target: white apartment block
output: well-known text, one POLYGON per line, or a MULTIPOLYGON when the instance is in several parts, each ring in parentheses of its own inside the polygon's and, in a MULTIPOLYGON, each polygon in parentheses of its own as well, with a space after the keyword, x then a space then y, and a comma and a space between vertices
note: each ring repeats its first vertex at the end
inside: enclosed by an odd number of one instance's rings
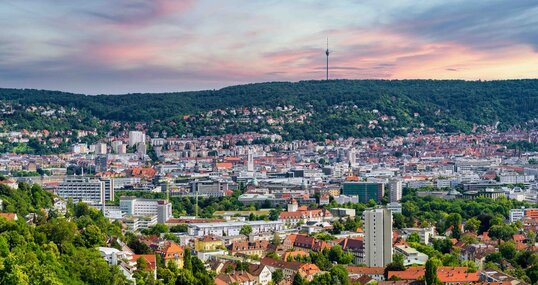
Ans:
POLYGON ((399 202, 402 198, 403 187, 402 186, 402 181, 399 179, 394 178, 389 181, 390 197, 390 202, 399 202))
POLYGON ((57 194, 61 197, 66 199, 71 198, 76 202, 80 200, 92 204, 100 204, 104 203, 106 199, 105 189, 105 182, 100 180, 87 177, 79 176, 73 176, 67 177, 63 181, 59 183, 57 190, 57 194))
POLYGON ((129 133, 129 137, 128 141, 129 147, 132 147, 138 144, 139 143, 144 143, 145 145, 146 140, 145 133, 144 133, 140 131, 130 131, 129 133))
POLYGON ((194 236, 204 236, 208 235, 221 236, 234 236, 238 235, 242 227, 249 224, 252 228, 252 233, 256 234, 272 232, 284 230, 285 226, 283 222, 279 221, 246 221, 244 222, 233 222, 211 223, 199 223, 189 224, 188 230, 188 234, 194 236))
POLYGON ((365 227, 364 226, 365 234, 364 238, 365 250, 365 258, 367 266, 372 267, 385 267, 388 263, 392 262, 392 253, 393 255, 392 240, 393 235, 392 228, 392 214, 388 209, 381 208, 364 211, 363 216, 365 227))
POLYGON ((135 216, 152 216, 157 215, 157 223, 166 223, 172 216, 172 204, 165 200, 149 199, 145 199, 133 197, 120 197, 120 210, 128 215, 135 216))

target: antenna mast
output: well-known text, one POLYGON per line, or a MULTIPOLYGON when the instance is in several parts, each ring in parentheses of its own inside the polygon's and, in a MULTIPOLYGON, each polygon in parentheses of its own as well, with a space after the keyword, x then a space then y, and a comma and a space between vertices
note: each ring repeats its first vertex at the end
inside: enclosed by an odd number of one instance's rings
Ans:
POLYGON ((328 46, 328 36, 327 38, 327 47, 325 52, 326 56, 326 80, 329 80, 329 56, 330 52, 328 46))

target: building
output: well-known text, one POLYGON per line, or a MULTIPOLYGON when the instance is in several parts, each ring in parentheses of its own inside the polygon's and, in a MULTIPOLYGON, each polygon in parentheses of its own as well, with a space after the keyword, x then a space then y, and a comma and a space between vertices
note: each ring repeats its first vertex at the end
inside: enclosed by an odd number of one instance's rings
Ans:
POLYGON ((480 190, 474 191, 476 190, 467 191, 463 193, 463 198, 469 200, 473 200, 479 197, 489 198, 490 199, 495 200, 501 197, 502 197, 506 196, 503 190, 491 188, 488 188, 484 190, 480 190))
POLYGON ((106 155, 107 153, 107 145, 104 143, 97 143, 94 147, 95 150, 94 151, 96 155, 106 155))
POLYGON ((378 202, 383 198, 384 194, 384 183, 360 182, 345 182, 342 186, 342 194, 348 196, 358 196, 359 202, 363 203, 367 203, 371 199, 378 202))
POLYGON ((355 209, 341 208, 331 208, 329 210, 334 217, 345 217, 354 218, 356 215, 356 211, 355 209))
POLYGON ((194 181, 190 183, 191 194, 196 194, 200 196, 219 197, 225 196, 226 191, 228 191, 228 182, 223 182, 212 180, 205 180, 203 181, 194 181))
POLYGON ((398 253, 403 255, 404 257, 404 266, 419 265, 425 265, 428 259, 427 255, 418 251, 414 248, 410 247, 406 245, 396 245, 394 248, 394 253, 398 253))
POLYGON ((221 236, 233 236, 238 235, 242 227, 246 225, 251 225, 253 234, 261 233, 272 232, 284 230, 284 224, 280 221, 247 221, 243 222, 233 222, 211 223, 195 223, 189 224, 188 229, 188 234, 194 236, 199 237, 208 235, 221 236))
POLYGON ((108 157, 105 153, 105 155, 96 155, 94 161, 95 167, 95 171, 98 172, 106 172, 107 170, 107 165, 108 157))
POLYGON ((166 223, 172 216, 172 204, 166 200, 150 199, 145 199, 133 197, 120 197, 120 210, 128 215, 137 216, 150 216, 157 215, 157 223, 166 223))
POLYGON ((129 136, 128 143, 129 147, 133 147, 140 143, 141 143, 145 144, 146 140, 145 134, 143 132, 139 131, 131 131, 129 132, 129 136))
POLYGON ((178 268, 183 268, 184 262, 183 264, 184 249, 180 246, 174 242, 170 241, 167 241, 162 249, 159 250, 161 256, 164 260, 165 264, 167 267, 170 261, 174 261, 178 268))
POLYGON ((402 207, 401 203, 397 202, 392 202, 385 205, 387 206, 385 207, 393 213, 402 213, 402 207))
POLYGON ((393 254, 392 243, 393 232, 392 229, 392 216, 391 211, 381 208, 364 211, 363 215, 365 227, 364 226, 365 234, 364 240, 365 244, 365 260, 368 267, 385 267, 388 263, 392 262, 392 252, 393 254))
POLYGON ((203 238, 197 239, 196 239, 194 243, 194 247, 197 252, 205 252, 216 251, 216 250, 224 248, 224 242, 212 236, 204 236, 203 238))
POLYGON ((68 176, 63 181, 59 183, 57 190, 57 194, 61 197, 66 199, 71 198, 75 201, 82 201, 87 202, 93 204, 102 204, 106 202, 105 195, 105 182, 100 180, 87 177, 79 176, 68 176))
POLYGON ((525 215, 525 209, 511 209, 509 212, 509 219, 510 223, 512 223, 523 219, 525 215))
POLYGON ((404 235, 410 235, 414 233, 418 234, 420 238, 420 242, 424 244, 429 245, 432 241, 435 235, 435 228, 433 227, 428 227, 424 228, 405 228, 400 231, 402 231, 404 235))
POLYGON ((390 202, 398 202, 401 200, 402 196, 402 191, 403 193, 402 186, 402 181, 399 179, 394 178, 389 181, 390 198, 390 202))

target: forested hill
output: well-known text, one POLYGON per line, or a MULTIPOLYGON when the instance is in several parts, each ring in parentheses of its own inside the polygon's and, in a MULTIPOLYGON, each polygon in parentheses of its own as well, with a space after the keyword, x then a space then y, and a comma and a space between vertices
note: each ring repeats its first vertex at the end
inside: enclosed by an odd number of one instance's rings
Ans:
POLYGON ((52 91, 22 89, 0 89, 0 100, 16 102, 25 105, 58 105, 85 110, 97 118, 127 121, 151 121, 155 119, 163 120, 176 118, 180 115, 191 114, 217 109, 240 107, 258 107, 273 109, 278 106, 292 105, 309 112, 311 124, 325 132, 337 132, 341 134, 356 135, 350 128, 365 125, 377 117, 369 115, 372 111, 392 118, 392 123, 385 124, 381 129, 402 129, 419 126, 431 127, 446 131, 462 130, 467 131, 475 124, 493 124, 500 121, 502 127, 523 123, 538 117, 538 80, 469 81, 455 80, 330 80, 331 81, 271 82, 234 86, 216 90, 154 94, 101 95, 93 96, 52 91), (334 123, 339 127, 331 128, 334 123))

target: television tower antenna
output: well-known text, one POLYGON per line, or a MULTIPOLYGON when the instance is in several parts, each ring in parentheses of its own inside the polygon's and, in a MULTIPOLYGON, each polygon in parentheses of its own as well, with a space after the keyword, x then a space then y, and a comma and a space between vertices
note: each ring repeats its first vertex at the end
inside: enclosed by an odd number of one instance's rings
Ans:
POLYGON ((325 52, 326 56, 326 80, 329 80, 329 56, 330 52, 328 46, 328 36, 327 38, 327 47, 325 52))

